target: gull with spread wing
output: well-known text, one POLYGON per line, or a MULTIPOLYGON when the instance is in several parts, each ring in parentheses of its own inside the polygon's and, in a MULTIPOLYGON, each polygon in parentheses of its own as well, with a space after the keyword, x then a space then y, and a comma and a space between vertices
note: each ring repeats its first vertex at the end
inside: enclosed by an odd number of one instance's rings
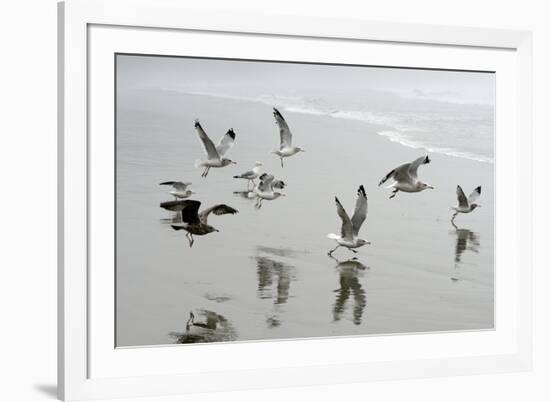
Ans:
POLYGON ((393 188, 393 191, 389 198, 393 198, 399 191, 411 193, 420 192, 427 189, 434 189, 434 187, 428 184, 418 180, 417 172, 420 165, 427 164, 431 162, 430 158, 426 155, 417 159, 410 163, 403 164, 389 172, 379 183, 379 187, 391 178, 395 181, 386 188, 393 188))
POLYGON ((238 212, 236 209, 224 204, 218 204, 210 207, 199 212, 199 208, 202 202, 194 200, 184 200, 179 202, 183 207, 181 210, 182 221, 187 225, 171 225, 174 230, 185 230, 189 242, 189 246, 192 247, 194 240, 193 235, 203 236, 213 232, 219 232, 219 230, 209 225, 208 224, 208 217, 212 212, 216 215, 230 214, 234 214, 238 212))
POLYGON ((203 129, 198 119, 195 122, 195 127, 198 133, 200 139, 204 147, 207 157, 206 161, 197 160, 194 167, 203 167, 205 168, 201 176, 205 178, 208 174, 211 167, 218 168, 227 166, 231 164, 236 164, 236 162, 224 157, 228 150, 233 146, 236 136, 236 135, 232 128, 228 130, 226 134, 221 138, 219 143, 216 147, 203 129))
POLYGON ((174 196, 176 200, 179 199, 184 199, 188 197, 195 192, 188 188, 192 184, 191 182, 171 181, 160 183, 160 185, 168 185, 174 188, 169 193, 174 196))
POLYGON ((460 185, 458 185, 456 190, 458 202, 457 206, 450 208, 455 211, 450 221, 454 224, 454 220, 459 213, 469 213, 482 205, 475 203, 481 194, 481 186, 476 187, 470 194, 467 199, 460 185))
POLYGON ((280 134, 280 146, 278 150, 273 150, 272 153, 276 154, 280 159, 281 163, 281 167, 283 167, 283 159, 294 155, 299 152, 304 152, 303 148, 292 146, 292 134, 285 119, 277 109, 273 107, 273 114, 275 118, 275 121, 279 128, 280 134))
POLYGON ((274 200, 282 196, 287 195, 283 193, 279 190, 283 190, 286 185, 283 180, 276 180, 273 175, 265 173, 260 176, 260 181, 258 185, 249 193, 249 197, 253 198, 256 197, 256 208, 261 208, 263 200, 274 200))
POLYGON ((363 185, 360 185, 357 194, 357 198, 354 213, 351 220, 336 196, 335 200, 338 214, 342 221, 341 234, 339 235, 331 233, 327 237, 336 241, 339 244, 333 249, 328 252, 329 257, 337 249, 342 246, 347 248, 352 252, 357 253, 355 249, 367 244, 372 244, 368 241, 358 237, 359 231, 366 218, 368 206, 367 197, 363 185))

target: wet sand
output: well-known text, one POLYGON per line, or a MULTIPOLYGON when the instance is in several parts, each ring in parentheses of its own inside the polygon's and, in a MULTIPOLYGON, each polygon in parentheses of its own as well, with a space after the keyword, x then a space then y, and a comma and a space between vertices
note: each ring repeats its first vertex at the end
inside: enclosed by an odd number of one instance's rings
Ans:
MULTIPOLYGON (((436 189, 414 194, 399 193, 394 199, 388 199, 391 191, 376 187, 381 177, 394 167, 422 155, 424 150, 408 148, 377 134, 386 127, 323 116, 300 114, 281 110, 293 131, 295 144, 307 151, 286 159, 284 169, 269 151, 277 147, 279 135, 268 104, 152 90, 129 92, 119 99, 117 127, 117 346, 175 344, 185 331, 190 311, 207 311, 220 317, 236 341, 308 337, 406 333, 411 332, 490 329, 494 327, 493 228, 494 213, 493 164, 433 153, 431 164, 420 167, 418 175, 436 189), (183 233, 171 229, 172 213, 160 209, 158 203, 172 199, 160 182, 170 180, 193 181, 194 197, 206 206, 223 202, 239 210, 238 215, 210 216, 209 223, 221 231, 196 239, 191 249, 183 233), (325 236, 341 228, 333 200, 336 194, 351 215, 358 185, 364 184, 369 198, 369 213, 360 235, 373 243, 360 248, 357 256, 340 247, 331 259, 326 252, 336 245, 325 236), (215 142, 232 126, 238 138, 227 156, 239 164, 212 170, 206 180, 200 177, 201 170, 194 168, 194 160, 205 157, 192 123, 197 116, 215 142), (261 210, 255 209, 252 201, 233 193, 246 190, 247 182, 231 177, 250 169, 256 159, 264 162, 264 170, 287 182, 286 197, 264 202, 261 210), (457 229, 450 224, 450 207, 456 203, 455 188, 459 183, 468 194, 476 185, 482 185, 481 209, 456 218, 457 229)), ((208 341, 217 340, 209 328, 208 341)))

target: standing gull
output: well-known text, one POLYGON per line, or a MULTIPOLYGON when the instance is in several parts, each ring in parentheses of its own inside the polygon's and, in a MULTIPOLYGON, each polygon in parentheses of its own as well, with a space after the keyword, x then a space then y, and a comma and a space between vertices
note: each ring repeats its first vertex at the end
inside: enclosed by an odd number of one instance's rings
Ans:
POLYGON ((260 176, 260 182, 253 191, 249 193, 249 196, 257 198, 256 206, 258 209, 261 208, 263 200, 274 200, 282 196, 286 195, 279 190, 283 190, 286 185, 283 180, 275 180, 274 176, 270 174, 265 173, 260 176))
POLYGON ((475 202, 479 197, 481 193, 481 186, 476 187, 472 192, 467 199, 460 185, 458 185, 456 190, 458 202, 457 206, 452 208, 455 212, 450 220, 454 225, 454 220, 459 213, 468 213, 472 212, 475 208, 482 206, 475 202))
POLYGON ((379 182, 379 187, 391 178, 395 182, 386 188, 393 188, 393 191, 389 198, 393 198, 400 191, 412 193, 422 191, 426 189, 434 189, 434 187, 418 180, 417 173, 419 166, 423 164, 429 164, 431 161, 427 155, 417 159, 410 163, 405 163, 394 169, 390 172, 379 182))
POLYGON ((248 185, 249 187, 251 182, 254 186, 254 180, 260 176, 260 172, 261 168, 263 164, 264 163, 256 161, 252 169, 242 174, 233 176, 233 178, 246 179, 248 185))
POLYGON ((299 147, 292 147, 292 134, 285 119, 277 109, 273 107, 273 114, 275 118, 276 123, 279 127, 280 133, 280 148, 277 150, 273 150, 272 152, 280 157, 281 167, 283 167, 283 158, 291 156, 299 152, 304 152, 304 150, 299 147))
POLYGON ((198 119, 195 122, 195 127, 203 144, 207 157, 207 161, 196 161, 195 166, 205 168, 201 176, 206 177, 211 167, 218 168, 227 166, 231 164, 236 164, 236 162, 224 157, 228 150, 233 146, 236 135, 231 127, 226 134, 221 138, 219 144, 216 146, 204 131, 198 119))
POLYGON ((236 209, 224 204, 218 204, 203 210, 199 214, 200 201, 192 200, 184 200, 187 202, 181 211, 182 221, 187 224, 178 226, 174 225, 171 225, 174 230, 185 230, 189 243, 190 248, 194 242, 193 235, 202 236, 214 232, 220 232, 217 229, 209 225, 207 221, 210 213, 214 213, 215 215, 234 214, 238 212, 236 209))
POLYGON ((195 192, 187 188, 193 183, 188 182, 174 181, 168 181, 166 182, 160 183, 160 185, 169 185, 173 187, 173 191, 172 189, 169 193, 174 196, 176 200, 179 199, 183 199, 187 198, 192 194, 195 192))
POLYGON ((342 221, 341 235, 331 233, 327 237, 336 241, 338 245, 327 253, 330 257, 334 251, 341 246, 348 248, 352 252, 357 253, 355 249, 371 242, 357 237, 361 227, 366 218, 368 205, 367 198, 363 185, 360 185, 357 194, 357 198, 354 213, 351 220, 336 196, 335 200, 338 214, 342 221))

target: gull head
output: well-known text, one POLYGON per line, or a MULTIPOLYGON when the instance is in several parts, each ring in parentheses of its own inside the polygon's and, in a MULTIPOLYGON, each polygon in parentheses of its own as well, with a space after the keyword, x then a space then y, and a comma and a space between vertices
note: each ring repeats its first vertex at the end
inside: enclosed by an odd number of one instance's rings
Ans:
POLYGON ((371 244, 371 242, 364 239, 358 238, 356 241, 358 247, 360 247, 367 244, 371 244))
POLYGON ((305 150, 299 147, 295 147, 295 151, 298 152, 305 152, 305 150))
POLYGON ((475 210, 477 207, 481 207, 482 205, 474 203, 473 203, 469 206, 471 207, 471 211, 475 210))
POLYGON ((232 164, 237 164, 237 163, 229 159, 225 158, 224 158, 221 160, 222 166, 226 167, 225 166, 232 164))
POLYGON ((420 192, 421 191, 428 189, 434 189, 434 187, 426 183, 420 182, 419 183, 418 181, 417 186, 420 192))

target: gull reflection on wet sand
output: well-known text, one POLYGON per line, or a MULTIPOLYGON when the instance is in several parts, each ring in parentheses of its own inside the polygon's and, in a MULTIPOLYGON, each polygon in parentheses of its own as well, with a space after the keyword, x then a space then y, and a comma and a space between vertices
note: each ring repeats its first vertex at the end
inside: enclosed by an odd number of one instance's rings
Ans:
POLYGON ((237 340, 237 336, 236 332, 232 325, 225 317, 210 310, 196 310, 191 312, 185 326, 185 332, 181 333, 173 332, 168 335, 176 339, 176 343, 180 344, 195 343, 224 342, 237 340))
POLYGON ((458 228, 453 222, 453 227, 455 228, 455 232, 450 232, 456 236, 456 240, 454 260, 454 271, 451 280, 456 281, 461 280, 460 269, 462 263, 461 259, 463 254, 466 250, 471 251, 477 253, 479 252, 480 242, 478 234, 468 229, 458 228))
POLYGON ((292 250, 273 248, 259 246, 256 248, 257 254, 254 258, 256 262, 258 283, 257 292, 258 299, 274 299, 274 308, 273 315, 266 319, 269 328, 279 327, 282 323, 280 316, 281 310, 280 306, 288 302, 290 295, 290 288, 291 282, 295 280, 295 267, 282 261, 276 257, 291 257, 294 253, 292 250))
POLYGON ((346 305, 350 297, 353 296, 353 323, 357 325, 361 324, 363 313, 367 303, 366 293, 359 280, 361 274, 367 267, 356 259, 352 259, 344 261, 339 261, 334 258, 337 263, 336 267, 339 272, 339 278, 340 288, 335 291, 336 295, 336 300, 333 307, 333 317, 334 321, 339 321, 346 310, 346 305))

